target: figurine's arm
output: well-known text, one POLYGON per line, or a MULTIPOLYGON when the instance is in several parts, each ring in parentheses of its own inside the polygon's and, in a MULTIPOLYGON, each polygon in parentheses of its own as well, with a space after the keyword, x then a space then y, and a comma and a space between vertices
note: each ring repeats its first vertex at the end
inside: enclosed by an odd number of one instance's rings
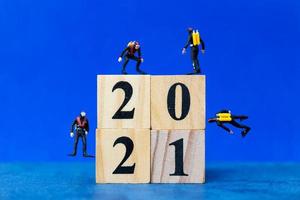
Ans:
POLYGON ((128 47, 126 47, 122 52, 120 56, 122 58, 127 50, 128 50, 128 47))
POLYGON ((205 45, 203 40, 201 39, 203 38, 200 38, 200 42, 202 49, 203 52, 205 49, 205 45))
POLYGON ((77 122, 77 120, 75 119, 72 124, 70 132, 70 137, 73 137, 74 135, 73 131, 74 131, 75 126, 77 122))
POLYGON ((87 124, 86 122, 86 127, 85 128, 88 133, 89 131, 89 123, 87 118, 86 120, 87 124))
POLYGON ((184 47, 184 49, 188 49, 186 48, 188 47, 190 43, 192 38, 192 34, 189 34, 188 39, 184 47))
POLYGON ((208 119, 208 121, 209 123, 216 122, 219 120, 216 118, 212 118, 208 119))
POLYGON ((77 120, 75 119, 72 124, 71 127, 70 133, 71 132, 73 132, 76 124, 77 122, 77 120))

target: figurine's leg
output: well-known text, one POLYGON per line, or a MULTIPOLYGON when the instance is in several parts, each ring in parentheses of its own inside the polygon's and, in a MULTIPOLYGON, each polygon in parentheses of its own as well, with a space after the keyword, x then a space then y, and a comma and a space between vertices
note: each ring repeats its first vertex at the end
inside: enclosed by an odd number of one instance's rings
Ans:
POLYGON ((122 69, 122 74, 127 74, 126 69, 126 65, 128 64, 129 60, 129 59, 126 55, 125 58, 122 69))
POLYGON ((193 47, 193 58, 194 68, 194 72, 195 74, 200 73, 200 66, 198 58, 199 50, 199 48, 197 47, 193 47))
POLYGON ((188 74, 189 75, 195 74, 199 73, 200 70, 198 69, 199 67, 198 54, 199 50, 198 47, 191 47, 191 57, 193 68, 193 72, 188 74))
POLYGON ((196 68, 195 66, 196 73, 200 74, 201 72, 199 60, 197 57, 196 62, 196 68))
MULTIPOLYGON (((193 69, 195 68, 194 55, 194 49, 192 46, 191 51, 191 57, 193 69)), ((191 74, 193 74, 192 72, 191 74)))
POLYGON ((86 156, 87 154, 87 145, 86 136, 84 132, 82 136, 83 151, 83 156, 86 156))
POLYGON ((218 121, 216 122, 218 126, 222 128, 228 132, 232 134, 234 132, 227 127, 225 126, 224 125, 222 122, 218 121))
POLYGON ((140 70, 141 61, 142 60, 136 57, 131 58, 137 62, 136 65, 136 71, 141 74, 146 74, 144 71, 140 70))
POLYGON ((238 128, 240 128, 244 129, 241 133, 244 138, 250 130, 251 128, 245 125, 237 123, 235 120, 233 120, 229 123, 238 128))

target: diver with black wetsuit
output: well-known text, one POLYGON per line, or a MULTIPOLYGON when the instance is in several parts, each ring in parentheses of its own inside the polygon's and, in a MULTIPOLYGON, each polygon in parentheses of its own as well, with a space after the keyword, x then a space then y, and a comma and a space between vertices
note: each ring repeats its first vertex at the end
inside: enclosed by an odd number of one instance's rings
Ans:
POLYGON ((136 71, 141 74, 146 74, 144 71, 140 70, 140 65, 142 61, 143 63, 143 59, 141 56, 141 50, 140 45, 138 42, 134 41, 133 42, 129 42, 127 46, 122 52, 119 58, 118 57, 118 62, 121 62, 123 57, 124 56, 125 58, 122 69, 122 74, 128 74, 126 71, 126 66, 128 63, 130 59, 136 61, 136 71), (135 54, 137 51, 138 56, 135 56, 135 54), (125 54, 125 56, 123 55, 125 54))
MULTIPOLYGON (((199 44, 195 44, 195 43, 193 40, 193 30, 192 28, 188 28, 188 38, 187 42, 182 50, 182 54, 185 54, 186 52, 187 47, 190 46, 191 50, 191 56, 193 68, 193 72, 188 74, 189 75, 195 74, 199 74, 201 73, 199 59, 198 60, 199 48, 199 44)), ((205 46, 204 42, 200 36, 199 37, 201 48, 201 50, 204 55, 205 52, 205 46)))
POLYGON ((243 138, 244 137, 245 137, 250 130, 251 128, 245 125, 239 123, 234 119, 245 120, 243 119, 248 119, 248 117, 244 115, 232 115, 230 110, 222 110, 216 114, 216 118, 210 118, 208 121, 209 123, 216 122, 217 125, 225 130, 231 134, 233 134, 233 131, 224 125, 226 123, 230 124, 238 128, 244 129, 241 133, 243 138))

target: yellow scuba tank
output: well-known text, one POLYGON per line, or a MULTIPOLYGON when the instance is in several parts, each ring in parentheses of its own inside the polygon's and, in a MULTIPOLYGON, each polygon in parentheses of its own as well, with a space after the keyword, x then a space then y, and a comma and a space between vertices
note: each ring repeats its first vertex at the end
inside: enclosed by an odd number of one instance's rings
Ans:
POLYGON ((192 35, 193 45, 195 46, 200 44, 200 35, 198 31, 199 30, 195 31, 193 29, 192 35))
POLYGON ((217 119, 217 120, 223 122, 227 122, 232 121, 232 118, 230 113, 218 113, 217 115, 216 113, 217 119))
POLYGON ((200 45, 200 35, 198 31, 199 30, 196 30, 196 34, 197 44, 200 45))

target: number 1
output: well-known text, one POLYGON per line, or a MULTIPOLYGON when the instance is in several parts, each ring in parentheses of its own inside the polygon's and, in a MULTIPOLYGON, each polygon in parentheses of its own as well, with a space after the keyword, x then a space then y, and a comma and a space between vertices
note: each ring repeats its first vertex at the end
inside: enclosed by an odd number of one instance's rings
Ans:
POLYGON ((185 174, 184 171, 183 153, 183 139, 181 139, 169 144, 169 146, 174 145, 175 149, 175 172, 172 174, 168 174, 171 176, 188 176, 188 174, 185 174))

